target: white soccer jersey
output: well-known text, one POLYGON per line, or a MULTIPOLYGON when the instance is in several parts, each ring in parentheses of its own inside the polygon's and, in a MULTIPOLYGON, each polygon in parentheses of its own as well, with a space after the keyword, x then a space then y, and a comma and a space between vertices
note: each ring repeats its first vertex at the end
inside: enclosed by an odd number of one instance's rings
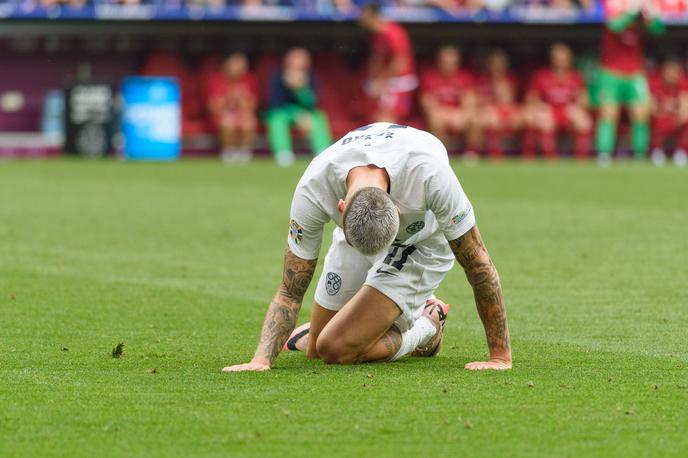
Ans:
POLYGON ((436 137, 424 131, 405 126, 387 123, 374 123, 352 131, 332 145, 311 162, 298 184, 292 200, 288 245, 294 254, 303 259, 317 259, 320 250, 324 225, 333 219, 340 226, 340 214, 337 208, 338 201, 346 196, 346 179, 351 169, 360 166, 374 165, 385 169, 390 179, 389 195, 400 210, 400 226, 395 242, 405 245, 419 244, 439 231, 443 233, 447 240, 453 240, 463 235, 475 225, 475 218, 472 207, 450 165, 445 147, 436 137))

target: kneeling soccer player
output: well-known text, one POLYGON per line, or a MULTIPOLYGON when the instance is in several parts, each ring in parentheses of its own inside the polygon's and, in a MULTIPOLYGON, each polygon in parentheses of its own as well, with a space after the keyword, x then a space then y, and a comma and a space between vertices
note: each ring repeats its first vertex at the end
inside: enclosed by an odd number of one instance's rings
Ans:
POLYGON ((227 372, 268 370, 294 330, 304 295, 314 274, 325 224, 331 220, 338 222, 316 291, 309 330, 307 356, 329 363, 346 364, 377 361, 393 361, 405 355, 434 356, 439 349, 448 307, 433 297, 434 292, 456 259, 462 265, 473 290, 478 311, 486 331, 491 360, 466 364, 467 369, 511 369, 511 355, 508 329, 499 277, 482 240, 471 205, 450 166, 446 150, 439 140, 427 132, 396 124, 376 123, 352 131, 312 161, 298 184, 292 201, 290 226, 282 281, 269 307, 255 354, 250 362, 224 368, 227 372))

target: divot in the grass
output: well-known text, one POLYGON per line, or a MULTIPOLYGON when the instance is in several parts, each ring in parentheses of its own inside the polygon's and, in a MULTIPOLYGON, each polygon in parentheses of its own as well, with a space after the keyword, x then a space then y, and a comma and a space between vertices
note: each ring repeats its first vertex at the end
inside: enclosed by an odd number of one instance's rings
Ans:
POLYGON ((125 343, 121 342, 114 347, 113 348, 111 352, 111 356, 114 358, 120 358, 125 355, 124 354, 125 343))

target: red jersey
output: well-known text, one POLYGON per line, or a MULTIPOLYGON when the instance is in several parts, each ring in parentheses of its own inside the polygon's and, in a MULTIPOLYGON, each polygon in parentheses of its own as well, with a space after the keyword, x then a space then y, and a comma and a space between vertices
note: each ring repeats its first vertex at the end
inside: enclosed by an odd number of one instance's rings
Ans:
POLYGON ((459 106, 463 95, 467 92, 473 89, 474 83, 472 75, 468 72, 464 70, 459 70, 451 75, 444 75, 434 69, 426 72, 421 79, 421 91, 435 96, 441 105, 450 106, 459 106))
POLYGON ((630 75, 642 72, 644 67, 644 51, 645 31, 643 26, 638 19, 637 21, 630 25, 620 33, 615 33, 607 27, 603 28, 602 43, 600 53, 600 63, 604 68, 623 75, 630 75))
POLYGON ((256 98, 258 93, 256 79, 252 74, 246 74, 238 80, 230 80, 220 74, 216 74, 209 77, 207 91, 209 99, 224 98, 224 105, 225 109, 233 109, 238 108, 238 103, 247 97, 256 98))
MULTIPOLYGON (((619 33, 614 32, 606 25, 604 26, 600 51, 600 64, 604 68, 618 74, 629 75, 641 73, 644 67, 644 53, 645 31, 642 18, 639 13, 634 22, 619 33)), ((604 5, 604 12, 606 19, 615 18, 627 13, 632 6, 631 0, 605 0, 604 5)))
POLYGON ((674 85, 667 84, 659 75, 654 75, 649 81, 650 91, 656 103, 656 116, 671 116, 677 114, 679 106, 679 100, 681 93, 688 92, 688 82, 685 78, 678 83, 674 85))
POLYGON ((512 74, 508 74, 503 80, 497 83, 488 75, 482 75, 477 78, 475 86, 476 90, 481 102, 485 104, 507 105, 515 103, 517 87, 517 78, 512 74))
POLYGON ((402 70, 398 76, 403 76, 415 73, 415 60, 410 40, 406 30, 401 26, 393 22, 386 22, 381 30, 373 35, 372 42, 372 52, 382 55, 386 66, 389 64, 394 57, 400 56, 405 58, 406 66, 402 70))
POLYGON ((585 89, 585 84, 582 75, 574 70, 569 70, 565 74, 559 75, 547 67, 538 71, 534 76, 531 82, 530 90, 536 93, 542 101, 556 107, 565 106, 574 103, 579 99, 580 95, 585 89))

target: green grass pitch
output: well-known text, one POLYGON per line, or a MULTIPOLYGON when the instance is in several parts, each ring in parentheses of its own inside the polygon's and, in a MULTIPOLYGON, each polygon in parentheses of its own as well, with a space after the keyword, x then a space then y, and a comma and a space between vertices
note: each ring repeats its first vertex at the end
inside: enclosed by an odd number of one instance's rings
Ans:
MULTIPOLYGON (((484 334, 462 271, 455 267, 437 293, 453 306, 447 323, 444 353, 434 359, 406 359, 396 363, 336 367, 306 360, 302 354, 281 355, 269 373, 222 374, 221 367, 251 358, 265 310, 280 277, 292 192, 306 162, 284 171, 265 161, 238 168, 203 160, 169 164, 57 161, 0 163, 0 456, 475 456, 479 457, 538 456, 688 456, 688 171, 627 164, 604 170, 588 165, 502 164, 465 168, 455 163, 457 173, 476 210, 479 225, 502 278, 512 336, 514 369, 504 373, 464 371, 464 363, 487 356, 484 334), (113 358, 111 352, 120 341, 125 344, 123 357, 113 358)), ((313 291, 309 292, 299 321, 307 321, 313 291)))

